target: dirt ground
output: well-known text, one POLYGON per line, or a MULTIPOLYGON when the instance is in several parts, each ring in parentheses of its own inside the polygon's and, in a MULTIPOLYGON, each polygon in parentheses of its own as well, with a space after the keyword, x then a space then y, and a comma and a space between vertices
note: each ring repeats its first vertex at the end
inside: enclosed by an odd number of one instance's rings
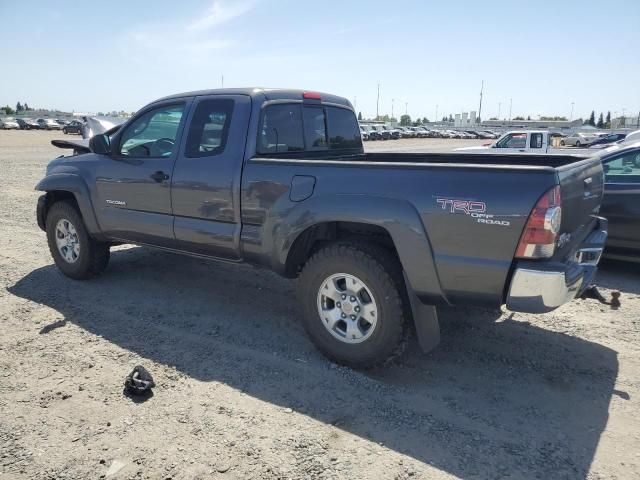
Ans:
MULTIPOLYGON (((210 478, 261 479, 452 479, 640 479, 640 267, 605 262, 598 277, 604 294, 620 289, 622 306, 618 311, 592 301, 575 301, 549 314, 538 316, 462 308, 440 309, 443 343, 429 355, 420 354, 414 339, 406 353, 392 365, 364 374, 331 364, 312 347, 299 323, 293 283, 264 270, 211 263, 137 247, 117 247, 107 271, 94 281, 80 282, 63 277, 52 265, 44 235, 35 224, 36 185, 49 160, 62 153, 48 143, 61 133, 0 131, 0 479, 206 479, 210 478), (147 367, 157 382, 153 397, 141 403, 122 395, 124 377, 137 364, 147 367)), ((425 148, 442 148, 442 140, 423 140, 425 148)), ((413 146, 422 141, 401 140, 395 146, 413 146)))

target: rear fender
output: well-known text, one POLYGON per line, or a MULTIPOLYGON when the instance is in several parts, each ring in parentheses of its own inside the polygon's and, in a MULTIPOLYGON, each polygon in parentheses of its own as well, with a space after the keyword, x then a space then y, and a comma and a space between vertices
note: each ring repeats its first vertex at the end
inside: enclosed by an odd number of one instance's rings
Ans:
POLYGON ((280 273, 284 272, 288 255, 296 239, 307 229, 316 225, 329 222, 348 222, 368 224, 381 227, 389 233, 396 249, 409 284, 406 288, 411 288, 422 302, 433 305, 448 303, 441 288, 429 239, 418 213, 411 204, 403 200, 381 197, 358 195, 332 195, 314 197, 299 203, 290 209, 274 210, 263 226, 264 240, 272 243, 265 245, 265 252, 272 252, 272 268, 280 273))

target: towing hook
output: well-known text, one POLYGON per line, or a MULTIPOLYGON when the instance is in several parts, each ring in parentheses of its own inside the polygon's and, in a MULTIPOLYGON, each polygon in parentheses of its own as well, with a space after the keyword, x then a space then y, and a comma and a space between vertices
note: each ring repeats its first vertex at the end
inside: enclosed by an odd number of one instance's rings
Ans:
POLYGON ((598 300, 602 304, 610 305, 612 309, 617 309, 621 306, 620 297, 621 293, 618 291, 611 291, 611 300, 607 301, 605 297, 600 293, 595 285, 592 285, 586 289, 580 298, 583 299, 594 299, 598 300))

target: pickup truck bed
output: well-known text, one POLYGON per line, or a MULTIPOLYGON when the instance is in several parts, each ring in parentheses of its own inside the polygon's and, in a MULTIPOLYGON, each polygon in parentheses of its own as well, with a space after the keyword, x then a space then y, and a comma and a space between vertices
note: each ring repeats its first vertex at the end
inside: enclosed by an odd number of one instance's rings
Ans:
POLYGON ((379 363, 396 351, 408 318, 415 320, 422 345, 433 345, 438 334, 434 305, 507 306, 517 311, 547 312, 580 294, 592 281, 606 235, 606 221, 597 216, 603 189, 603 168, 597 160, 567 155, 540 155, 364 153, 354 112, 347 100, 332 95, 284 90, 234 89, 187 93, 162 99, 146 107, 117 131, 94 137, 88 146, 66 142, 63 147, 75 149, 77 155, 54 160, 37 188, 45 192, 38 204, 38 222, 48 235, 52 256, 63 272, 74 278, 87 278, 105 269, 111 242, 136 243, 207 258, 260 265, 299 281, 304 325, 318 347, 335 361, 361 367, 379 363))

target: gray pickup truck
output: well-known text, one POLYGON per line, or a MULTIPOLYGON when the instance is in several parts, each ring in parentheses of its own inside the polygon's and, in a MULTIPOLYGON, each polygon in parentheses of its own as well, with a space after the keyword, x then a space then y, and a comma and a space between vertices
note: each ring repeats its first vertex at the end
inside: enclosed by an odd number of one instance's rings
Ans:
POLYGON ((431 349, 439 340, 436 305, 474 305, 497 308, 504 304, 513 311, 546 313, 580 295, 592 283, 607 235, 606 220, 597 216, 603 193, 603 169, 600 161, 568 155, 537 155, 364 153, 355 114, 348 100, 330 94, 278 89, 221 89, 180 94, 154 101, 121 126, 92 138, 90 142, 57 140, 56 145, 73 148, 75 154, 53 160, 36 189, 45 192, 38 200, 37 221, 46 233, 50 250, 58 269, 73 279, 87 279, 102 272, 108 264, 111 245, 125 243, 150 246, 209 259, 248 263, 269 268, 284 276, 298 279, 303 324, 317 347, 334 361, 363 369, 384 361, 398 352, 412 324, 424 349, 431 349))

